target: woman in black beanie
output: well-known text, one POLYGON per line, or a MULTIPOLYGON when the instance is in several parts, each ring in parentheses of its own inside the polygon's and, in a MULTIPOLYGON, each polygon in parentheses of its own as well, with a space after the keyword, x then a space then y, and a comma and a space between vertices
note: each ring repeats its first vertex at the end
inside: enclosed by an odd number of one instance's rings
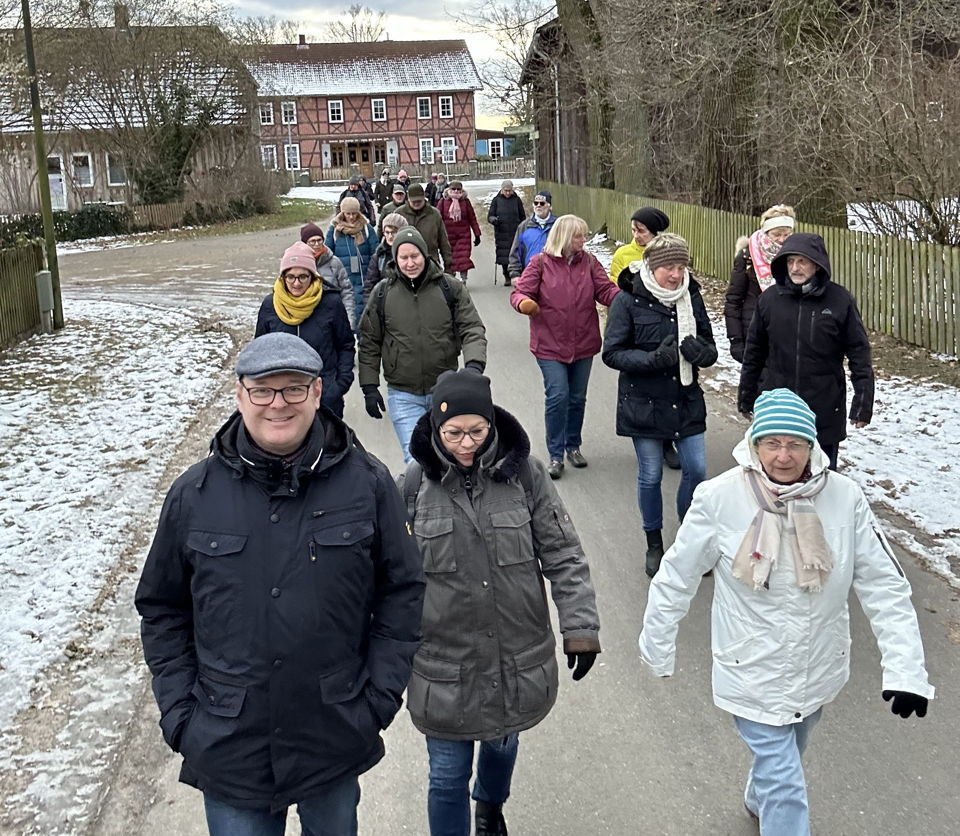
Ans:
POLYGON ((425 735, 429 760, 428 816, 431 836, 469 836, 471 831, 469 798, 476 744, 480 742, 474 787, 476 836, 507 836, 502 807, 509 794, 520 732, 544 720, 556 698, 558 682, 555 643, 542 579, 548 578, 557 608, 565 653, 575 681, 585 677, 600 650, 598 619, 588 565, 573 524, 542 463, 531 456, 528 436, 515 417, 493 404, 489 380, 473 369, 442 373, 433 391, 431 411, 420 418, 409 447, 414 460, 403 478, 403 491, 423 559, 427 584, 422 621, 423 641, 415 660, 406 700, 414 725, 425 735))

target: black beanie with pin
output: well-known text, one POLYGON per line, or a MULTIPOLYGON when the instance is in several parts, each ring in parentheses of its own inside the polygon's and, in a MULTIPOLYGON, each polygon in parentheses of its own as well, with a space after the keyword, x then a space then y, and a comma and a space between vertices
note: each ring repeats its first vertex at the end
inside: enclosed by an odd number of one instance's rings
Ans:
POLYGON ((494 409, 489 378, 470 367, 456 371, 446 371, 440 375, 432 391, 431 424, 435 430, 451 418, 461 415, 477 414, 494 423, 494 409))

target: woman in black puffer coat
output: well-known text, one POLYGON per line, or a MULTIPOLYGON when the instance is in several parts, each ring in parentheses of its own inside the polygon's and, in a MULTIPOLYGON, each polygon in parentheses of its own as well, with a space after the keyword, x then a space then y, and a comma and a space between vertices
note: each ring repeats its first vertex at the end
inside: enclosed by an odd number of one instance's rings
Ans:
POLYGON ((638 460, 638 500, 647 541, 645 572, 652 578, 658 570, 664 551, 662 536, 663 515, 661 487, 664 439, 675 441, 681 464, 681 480, 677 496, 677 518, 682 521, 698 484, 706 478, 705 444, 706 406, 698 380, 698 369, 712 365, 718 359, 712 329, 698 285, 688 271, 689 253, 686 241, 678 235, 662 233, 646 246, 643 260, 622 271, 618 281, 621 291, 610 306, 602 354, 603 363, 619 371, 616 434, 632 438, 638 460))
POLYGON ((500 191, 491 202, 488 214, 488 221, 494 229, 495 251, 495 263, 501 266, 505 286, 510 284, 508 268, 510 253, 518 228, 525 218, 525 209, 521 200, 514 190, 512 180, 504 180, 500 191))

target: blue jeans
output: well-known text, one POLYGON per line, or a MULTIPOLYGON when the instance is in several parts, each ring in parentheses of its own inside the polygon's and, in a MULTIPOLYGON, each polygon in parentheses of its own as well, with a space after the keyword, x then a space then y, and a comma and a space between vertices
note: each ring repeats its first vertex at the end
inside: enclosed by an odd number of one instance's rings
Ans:
POLYGON ((415 427, 422 415, 430 411, 432 404, 432 395, 417 395, 387 386, 387 408, 401 447, 404 459, 404 464, 408 464, 412 459, 409 450, 410 441, 415 427))
POLYGON ((761 836, 810 836, 809 813, 806 785, 801 759, 806 748, 811 731, 821 717, 821 708, 798 723, 781 726, 773 726, 733 716, 738 732, 753 754, 753 760, 744 794, 744 801, 748 808, 759 816, 761 836))
MULTIPOLYGON (((471 832, 469 783, 472 771, 475 741, 452 741, 433 738, 428 736, 426 740, 429 759, 428 815, 431 836, 469 836, 471 832)), ((507 800, 518 749, 518 733, 503 738, 480 742, 477 763, 477 773, 472 795, 473 799, 493 804, 502 804, 507 800)))
MULTIPOLYGON (((664 440, 633 437, 633 441, 638 461, 638 501, 645 531, 661 530, 663 526, 663 505, 661 488, 664 440)), ((696 486, 706 478, 706 467, 704 433, 675 439, 681 466, 681 479, 677 495, 677 518, 682 521, 690 505, 696 486)))
MULTIPOLYGON (((297 803, 303 836, 358 836, 357 808, 360 798, 360 788, 357 776, 351 775, 330 784, 322 794, 297 803)), ((236 807, 204 795, 204 802, 209 836, 284 836, 286 825, 286 811, 274 813, 264 809, 249 809, 236 807)))
POLYGON ((550 460, 563 460, 565 451, 578 449, 582 443, 581 434, 585 410, 587 391, 593 358, 589 357, 570 363, 536 358, 544 380, 546 444, 550 460))

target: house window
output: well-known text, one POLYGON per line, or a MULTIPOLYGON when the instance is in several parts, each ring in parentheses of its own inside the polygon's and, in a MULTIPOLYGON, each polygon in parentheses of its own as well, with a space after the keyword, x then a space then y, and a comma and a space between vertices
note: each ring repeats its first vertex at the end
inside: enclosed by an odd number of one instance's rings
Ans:
POLYGON ((501 158, 503 155, 503 139, 491 139, 489 142, 489 156, 494 159, 501 158))
POLYGON ((275 145, 261 145, 261 155, 263 167, 267 170, 278 170, 277 149, 275 145))
POLYGON ((386 102, 384 98, 375 98, 371 100, 372 121, 386 121, 386 102))
POLYGON ((344 149, 342 145, 331 149, 331 166, 338 167, 344 167, 344 149))
POLYGON ((331 123, 341 123, 344 121, 343 116, 343 111, 342 100, 328 100, 327 106, 328 108, 328 121, 331 123))
POLYGON ((454 137, 441 137, 442 161, 444 163, 456 163, 456 141, 454 137))
POLYGON ((433 163, 434 153, 433 138, 421 138, 419 142, 420 148, 420 163, 433 163))
POLYGON ((281 102, 281 120, 282 124, 297 124, 296 102, 292 101, 281 102))
POLYGON ((284 145, 286 170, 300 170, 300 145, 298 143, 284 145))
POLYGON ((259 114, 260 124, 266 126, 274 124, 274 119, 273 102, 268 102, 259 104, 259 114))
POLYGON ((379 165, 383 165, 386 161, 386 156, 385 147, 382 145, 375 145, 374 148, 374 164, 379 165))
POLYGON ((124 162, 121 156, 116 154, 106 153, 107 173, 108 186, 123 186, 127 184, 127 179, 124 162))
POLYGON ((453 96, 441 96, 439 99, 439 114, 440 118, 453 118, 453 96))
POLYGON ((73 175, 73 179, 76 186, 85 188, 93 186, 92 160, 90 153, 76 153, 71 156, 71 163, 73 175))
POLYGON ((432 115, 431 104, 431 99, 428 97, 417 97, 417 107, 418 119, 430 119, 432 115))

